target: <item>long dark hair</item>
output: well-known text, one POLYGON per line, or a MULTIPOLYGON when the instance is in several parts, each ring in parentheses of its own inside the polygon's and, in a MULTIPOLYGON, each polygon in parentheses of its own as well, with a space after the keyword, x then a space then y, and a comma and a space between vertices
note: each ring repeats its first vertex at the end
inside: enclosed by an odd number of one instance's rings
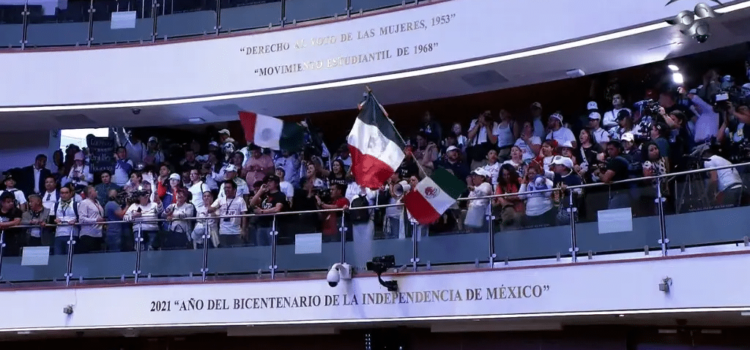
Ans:
POLYGON ((500 173, 498 177, 498 186, 504 189, 508 187, 509 183, 505 179, 503 175, 504 170, 508 171, 510 175, 510 182, 515 185, 519 187, 519 175, 514 167, 510 164, 503 164, 500 168, 500 173))

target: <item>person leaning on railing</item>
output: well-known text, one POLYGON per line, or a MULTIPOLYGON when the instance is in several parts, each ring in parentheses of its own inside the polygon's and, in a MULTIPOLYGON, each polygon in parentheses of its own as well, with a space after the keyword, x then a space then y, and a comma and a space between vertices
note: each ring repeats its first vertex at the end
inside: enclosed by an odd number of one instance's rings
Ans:
POLYGON ((3 239, 6 246, 5 251, 6 256, 17 256, 21 245, 19 237, 22 234, 16 229, 11 229, 15 226, 20 225, 22 218, 22 211, 16 207, 16 199, 14 194, 10 192, 3 192, 0 196, 0 230, 3 235, 3 239))
POLYGON ((42 205, 42 199, 39 195, 33 194, 28 197, 29 209, 28 211, 23 213, 21 223, 22 225, 39 226, 37 227, 32 227, 28 229, 28 235, 26 243, 26 246, 32 246, 34 247, 42 245, 42 230, 49 217, 50 211, 42 205))

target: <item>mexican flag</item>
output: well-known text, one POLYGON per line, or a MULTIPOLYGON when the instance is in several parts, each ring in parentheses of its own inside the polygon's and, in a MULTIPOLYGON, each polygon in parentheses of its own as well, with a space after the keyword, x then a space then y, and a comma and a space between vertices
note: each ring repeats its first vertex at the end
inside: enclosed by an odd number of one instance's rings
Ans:
POLYGON ((437 221, 445 211, 451 207, 465 190, 467 186, 465 182, 459 179, 448 171, 442 168, 437 168, 430 177, 425 178, 418 183, 415 190, 410 192, 404 196, 403 201, 406 209, 416 221, 423 225, 431 224, 437 221))
POLYGON ((352 161, 351 170, 357 183, 368 188, 375 189, 380 188, 399 166, 405 157, 404 144, 391 121, 387 117, 385 110, 369 92, 359 107, 359 113, 347 139, 348 147, 352 161))
POLYGON ((240 122, 244 130, 245 138, 248 143, 252 143, 260 147, 275 150, 280 150, 297 151, 303 149, 305 128, 301 125, 297 123, 283 121, 277 118, 244 111, 239 113, 240 122))

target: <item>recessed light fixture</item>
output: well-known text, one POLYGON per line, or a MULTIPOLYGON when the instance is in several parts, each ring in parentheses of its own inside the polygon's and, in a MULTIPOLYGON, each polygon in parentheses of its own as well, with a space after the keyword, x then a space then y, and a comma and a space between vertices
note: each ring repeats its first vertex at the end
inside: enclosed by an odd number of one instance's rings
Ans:
POLYGON ((743 311, 739 314, 742 316, 750 316, 750 311, 743 311))
POLYGON ((187 120, 190 121, 188 122, 195 124, 203 123, 206 121, 202 118, 191 118, 187 120))
POLYGON ((678 66, 673 64, 669 64, 668 67, 671 71, 675 72, 679 71, 679 67, 678 66))

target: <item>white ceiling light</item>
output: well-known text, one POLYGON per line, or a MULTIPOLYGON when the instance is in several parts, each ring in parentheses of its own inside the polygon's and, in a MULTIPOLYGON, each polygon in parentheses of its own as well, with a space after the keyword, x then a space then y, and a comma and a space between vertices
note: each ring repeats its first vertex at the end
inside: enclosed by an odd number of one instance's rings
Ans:
POLYGON ((679 67, 673 64, 669 64, 671 65, 668 65, 668 67, 671 71, 675 72, 679 71, 679 67))
MULTIPOLYGON (((20 107, 0 107, 0 113, 9 112, 29 112, 100 109, 113 108, 130 108, 195 103, 200 103, 233 99, 292 93, 357 85, 364 85, 379 82, 440 73, 456 70, 469 68, 534 56, 585 46, 653 31, 671 26, 663 21, 625 30, 527 51, 483 59, 452 64, 436 67, 364 78, 356 78, 348 80, 272 90, 202 97, 198 97, 139 102, 107 103, 71 105, 20 107)), ((723 14, 750 8, 750 0, 717 9, 715 12, 723 14)))
POLYGON ((190 118, 187 120, 191 123, 196 124, 200 124, 205 122, 206 121, 202 118, 190 118))

